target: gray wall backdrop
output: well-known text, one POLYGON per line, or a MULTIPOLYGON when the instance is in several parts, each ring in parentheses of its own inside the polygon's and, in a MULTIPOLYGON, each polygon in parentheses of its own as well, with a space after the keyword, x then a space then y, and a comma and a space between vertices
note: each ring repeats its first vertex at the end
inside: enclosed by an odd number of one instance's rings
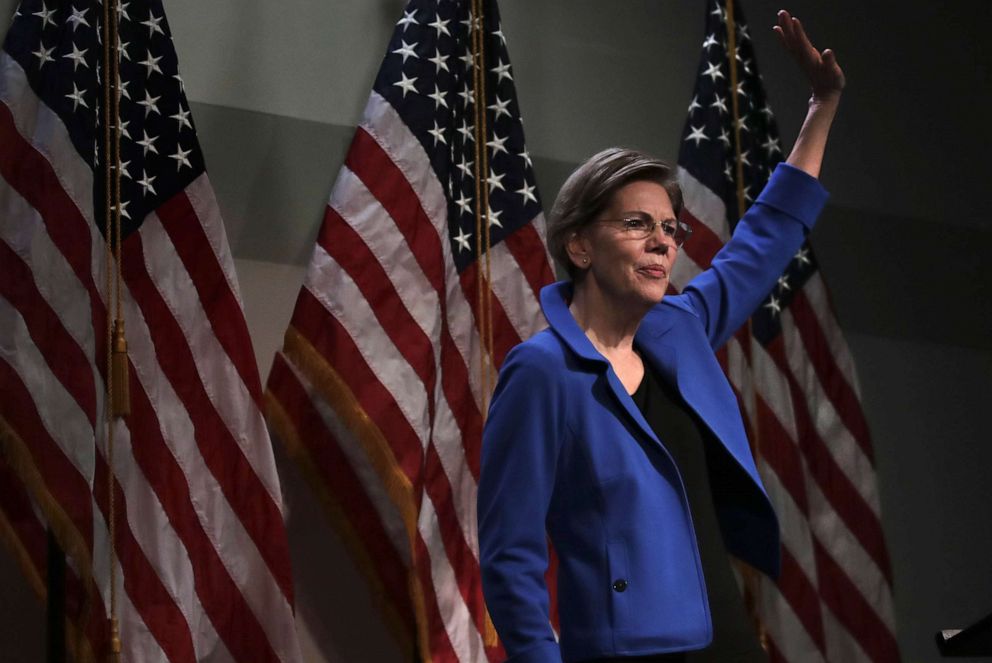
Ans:
MULTIPOLYGON (((992 21, 992 4, 979 0, 950 3, 793 0, 787 7, 804 20, 816 44, 835 48, 850 81, 821 178, 834 195, 813 240, 860 373, 863 403, 874 437, 885 528, 894 565, 898 635, 905 661, 938 661, 931 634, 939 627, 967 624, 992 610, 992 448, 986 415, 992 404, 992 223, 984 198, 990 181, 988 108, 992 107, 987 27, 992 21)), ((402 5, 401 0, 296 0, 290 4, 242 0, 168 0, 166 6, 193 114, 232 243, 260 369, 265 375, 285 329, 330 189, 402 5)), ((571 167, 601 147, 621 143, 675 158, 703 38, 704 0, 502 0, 501 9, 528 139, 546 209, 571 167)), ((301 638, 309 661, 408 661, 377 621, 371 598, 293 467, 280 460, 287 496, 301 638)), ((780 2, 744 0, 758 60, 786 144, 795 137, 808 95, 793 65, 782 57, 770 29, 780 2)), ((0 560, 0 660, 42 660, 44 611, 3 552, 0 560)), ((0 0, 0 15, 10 16, 17 2, 0 0)))

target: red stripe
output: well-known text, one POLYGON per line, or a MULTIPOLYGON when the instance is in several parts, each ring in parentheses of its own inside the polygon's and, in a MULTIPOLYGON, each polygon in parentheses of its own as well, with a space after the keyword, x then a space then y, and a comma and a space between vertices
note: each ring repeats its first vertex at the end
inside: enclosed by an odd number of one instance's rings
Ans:
POLYGON ((843 626, 858 642, 869 658, 877 663, 898 663, 900 657, 897 643, 890 629, 880 618, 861 592, 850 580, 825 549, 815 540, 814 549, 818 573, 820 577, 820 593, 825 603, 843 626))
MULTIPOLYGON (((133 533, 127 515, 127 499, 119 481, 115 480, 115 547, 118 560, 123 570, 124 590, 143 622, 164 652, 169 663, 195 663, 197 659, 189 625, 174 599, 145 555, 133 533)), ((103 514, 105 522, 109 523, 109 508, 107 498, 108 469, 103 454, 98 454, 94 481, 93 496, 103 514)), ((106 560, 94 559, 94 565, 106 565, 106 560)), ((143 438, 138 444, 146 443, 143 438)))
MULTIPOLYGON (((76 468, 64 454, 49 432, 37 409, 31 394, 13 367, 0 357, 0 381, 3 397, 0 401, 0 415, 17 434, 24 443, 49 492, 66 513, 88 550, 92 550, 92 515, 89 485, 76 468)), ((91 435, 87 440, 73 441, 80 445, 93 445, 93 439, 91 435)))
POLYGON ((159 366, 182 402, 193 424, 195 439, 206 465, 214 476, 231 507, 252 539, 288 602, 292 605, 292 583, 285 530, 280 510, 251 466, 233 435, 218 413, 202 380, 185 335, 160 294, 146 269, 141 233, 134 233, 124 243, 122 261, 123 277, 147 324, 159 366))
POLYGON ((51 240, 65 257, 75 274, 89 294, 97 357, 106 356, 105 336, 106 332, 105 312, 91 273, 91 227, 74 202, 62 188, 61 182, 45 156, 40 154, 18 132, 9 108, 4 104, 0 103, 0 162, 0 174, 42 217, 51 240))
POLYGON ((255 358, 244 314, 202 225, 186 193, 181 191, 160 206, 156 212, 193 283, 214 334, 232 362, 257 406, 261 407, 262 391, 255 358))
POLYGON ((548 261, 546 250, 539 234, 531 221, 506 236, 503 241, 532 290, 535 297, 539 300, 541 288, 555 280, 553 271, 548 261))
POLYGON ((433 445, 428 446, 426 455, 422 456, 420 439, 396 403, 393 396, 380 382, 345 329, 307 290, 303 289, 300 294, 292 325, 301 333, 341 376, 345 376, 359 404, 376 425, 390 445, 398 463, 407 474, 417 494, 421 488, 426 490, 434 506, 445 551, 455 571, 460 591, 480 631, 485 625, 478 562, 468 546, 457 515, 457 508, 453 501, 451 487, 433 445), (418 457, 411 468, 406 466, 415 453, 418 457))
POLYGON ((713 258, 722 248, 724 244, 720 237, 703 222, 693 215, 692 211, 684 207, 679 218, 690 225, 693 231, 691 236, 682 249, 699 267, 704 269, 710 266, 713 258))
POLYGON ((380 328, 389 338, 424 384, 430 430, 434 428, 435 410, 435 389, 436 373, 434 359, 434 349, 430 339, 419 326, 393 286, 388 276, 379 261, 355 230, 334 210, 328 206, 325 213, 324 222, 317 242, 348 274, 361 292, 376 317, 380 328))
POLYGON ((428 635, 428 645, 431 655, 431 663, 460 663, 458 656, 449 638, 438 607, 437 597, 430 572, 430 557, 425 543, 418 531, 415 543, 414 560, 415 570, 423 593, 428 635))
POLYGON ((353 470, 350 461, 342 452, 336 438, 314 406, 310 396, 290 369, 282 354, 276 354, 267 384, 269 392, 280 404, 295 427, 298 440, 306 447, 310 458, 319 473, 322 484, 335 498, 343 515, 355 531, 361 533, 361 538, 354 542, 362 546, 374 566, 371 570, 378 574, 380 586, 387 592, 389 602, 407 624, 413 624, 414 619, 406 582, 407 569, 388 536, 376 509, 353 470))
POLYGON ((796 417, 795 426, 798 437, 796 441, 805 460, 808 471, 834 510, 880 569, 890 586, 892 582, 892 572, 879 519, 832 456, 827 445, 817 434, 807 407, 803 391, 789 368, 785 355, 783 338, 778 334, 767 347, 768 353, 788 382, 794 413, 796 417))
POLYGON ((96 390, 92 368, 84 353, 75 340, 68 332, 55 312, 38 289, 31 269, 5 242, 0 241, 0 293, 20 314, 35 344, 52 372, 76 402, 88 420, 91 429, 95 427, 96 417, 96 390))
POLYGON ((43 525, 35 513, 26 489, 19 476, 9 467, 3 454, 0 452, 0 508, 28 556, 38 576, 44 580, 46 576, 47 534, 43 525))
POLYGON ((388 213, 408 245, 413 256, 443 302, 445 286, 445 262, 440 238, 430 218, 422 208, 416 191, 390 157, 364 128, 358 127, 344 163, 361 181, 388 213))
POLYGON ((823 628, 823 619, 817 589, 806 575, 792 554, 786 547, 782 545, 781 552, 782 563, 780 575, 776 582, 783 597, 790 606, 811 639, 821 652, 826 652, 826 640, 823 628))
MULTIPOLYGON (((484 294, 489 296, 494 345, 493 361, 496 367, 500 367, 507 353, 522 340, 511 323, 498 297, 487 287, 484 294)), ((480 315, 478 308, 477 278, 479 264, 477 260, 467 267, 460 276, 460 280, 463 293, 471 308, 478 326, 480 315)))
MULTIPOLYGON (((278 660, 259 623, 247 604, 205 531, 196 510, 188 481, 176 458, 164 440, 158 416, 183 416, 165 412, 157 414, 139 378, 137 370, 130 365, 131 413, 128 427, 141 437, 131 445, 135 462, 154 491, 173 528, 190 560, 197 594, 215 629, 236 660, 278 660)), ((226 462, 226 458, 218 458, 219 462, 226 462)), ((249 490, 248 486, 241 486, 241 490, 249 490)))
POLYGON ((765 397, 759 393, 756 398, 756 421, 752 423, 756 433, 755 439, 759 445, 760 455, 775 473, 782 485, 790 495, 805 519, 809 519, 809 508, 803 463, 799 448, 769 406, 765 397))
MULTIPOLYGON (((804 291, 800 290, 793 298, 788 309, 792 316, 806 352, 824 390, 845 427, 855 439, 868 459, 874 463, 873 453, 868 426, 863 414, 857 395, 837 366, 828 342, 820 326, 819 321, 804 291)), ((826 312, 833 322, 832 312, 828 308, 826 312)))
POLYGON ((350 353, 340 348, 355 347, 346 330, 325 310, 320 302, 304 287, 300 291, 291 324, 338 372, 344 380, 346 375, 350 389, 370 418, 377 422, 400 468, 411 482, 417 493, 422 485, 422 469, 423 455, 419 440, 407 423, 405 415, 385 387, 378 381, 357 350, 350 353))
POLYGON ((446 280, 446 267, 442 245, 436 229, 421 205, 415 190, 390 157, 364 129, 358 128, 346 159, 346 165, 362 182, 387 212, 409 248, 411 254, 437 294, 439 303, 441 371, 442 387, 447 401, 462 434, 467 464, 477 480, 480 470, 482 417, 470 389, 468 359, 462 357, 452 338, 449 325, 446 280))

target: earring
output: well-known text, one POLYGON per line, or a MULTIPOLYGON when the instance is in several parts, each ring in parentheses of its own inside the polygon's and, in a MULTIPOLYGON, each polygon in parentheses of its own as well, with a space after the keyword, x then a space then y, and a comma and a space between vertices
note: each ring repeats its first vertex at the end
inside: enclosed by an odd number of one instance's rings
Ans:
POLYGON ((584 257, 582 258, 582 262, 585 266, 586 263, 587 265, 589 261, 588 257, 584 257))

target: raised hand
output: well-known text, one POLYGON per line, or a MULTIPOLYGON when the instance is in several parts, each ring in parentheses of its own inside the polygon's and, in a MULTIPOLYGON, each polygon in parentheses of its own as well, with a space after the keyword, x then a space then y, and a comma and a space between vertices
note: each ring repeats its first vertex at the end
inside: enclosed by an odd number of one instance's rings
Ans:
POLYGON ((845 84, 845 76, 837 62, 834 52, 829 49, 819 52, 810 42, 800 21, 783 9, 777 13, 778 23, 773 29, 784 47, 793 57, 805 74, 812 88, 812 101, 837 101, 845 84))

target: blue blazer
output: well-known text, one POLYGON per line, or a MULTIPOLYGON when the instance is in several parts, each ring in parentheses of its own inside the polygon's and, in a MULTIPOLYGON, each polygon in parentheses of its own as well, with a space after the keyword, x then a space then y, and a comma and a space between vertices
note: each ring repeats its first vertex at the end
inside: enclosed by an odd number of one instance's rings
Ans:
MULTIPOLYGON (((480 559, 486 604, 511 662, 552 662, 697 649, 710 644, 712 633, 706 590, 683 482, 663 443, 648 425, 605 358, 596 351, 568 311, 572 284, 560 281, 541 290, 541 304, 550 327, 512 349, 502 367, 484 432, 478 500, 480 559), (549 622, 548 594, 544 576, 548 561, 547 537, 557 550, 560 648, 549 622)), ((714 354, 759 305, 800 246, 826 201, 826 194, 816 179, 782 163, 709 268, 691 281, 679 296, 668 296, 645 316, 634 340, 645 361, 678 390, 725 451, 721 476, 712 478, 714 500, 724 539, 729 551, 770 575, 777 575, 779 560, 779 525, 755 468, 737 402, 714 354)))

